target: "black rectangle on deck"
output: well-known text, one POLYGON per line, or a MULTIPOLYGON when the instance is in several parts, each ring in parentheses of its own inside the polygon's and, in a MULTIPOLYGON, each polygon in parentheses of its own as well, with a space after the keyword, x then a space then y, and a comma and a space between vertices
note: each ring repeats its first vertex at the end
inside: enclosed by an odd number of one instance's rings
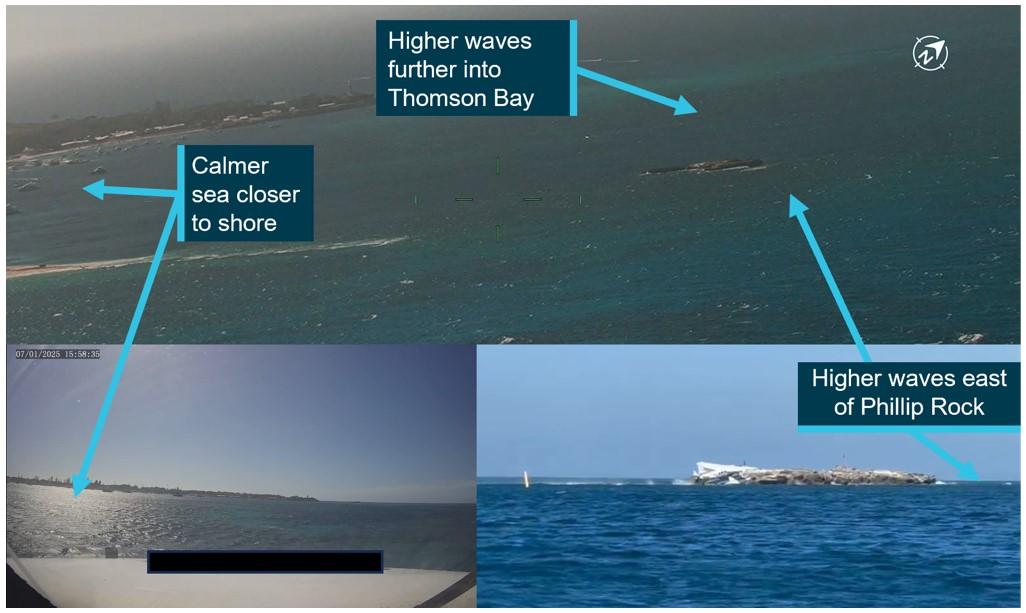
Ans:
POLYGON ((152 574, 159 573, 277 573, 285 574, 318 573, 350 573, 354 574, 383 573, 383 551, 344 551, 326 550, 304 551, 239 550, 148 550, 147 555, 147 572, 152 574))

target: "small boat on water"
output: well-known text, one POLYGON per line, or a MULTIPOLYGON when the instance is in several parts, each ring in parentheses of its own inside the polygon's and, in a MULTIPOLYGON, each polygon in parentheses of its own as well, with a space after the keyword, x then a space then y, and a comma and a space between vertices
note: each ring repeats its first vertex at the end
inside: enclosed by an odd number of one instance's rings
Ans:
POLYGON ((530 487, 530 483, 528 474, 526 470, 523 473, 523 481, 525 489, 530 487))

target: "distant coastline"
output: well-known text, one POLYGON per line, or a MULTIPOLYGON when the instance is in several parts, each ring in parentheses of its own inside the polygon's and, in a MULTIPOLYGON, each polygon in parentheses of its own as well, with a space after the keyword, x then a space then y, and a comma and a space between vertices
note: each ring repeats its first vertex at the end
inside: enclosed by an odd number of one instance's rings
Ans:
MULTIPOLYGON (((123 484, 109 484, 98 481, 94 481, 88 489, 92 491, 157 494, 177 496, 206 497, 239 498, 298 501, 303 502, 320 502, 314 497, 288 496, 273 494, 242 493, 225 491, 185 490, 178 488, 167 488, 156 486, 142 486, 123 484)), ((11 476, 7 475, 6 483, 43 486, 71 488, 71 481, 67 479, 11 476)))
MULTIPOLYGON (((367 94, 350 92, 342 95, 309 94, 293 99, 257 102, 251 100, 226 102, 173 110, 168 103, 157 102, 152 110, 107 117, 90 116, 85 118, 57 119, 43 123, 8 123, 7 150, 8 165, 32 162, 38 157, 61 152, 69 153, 76 150, 117 142, 122 143, 147 138, 208 130, 231 128, 364 107, 374 102, 374 96, 367 94)), ((66 163, 81 163, 80 159, 68 159, 66 163)))

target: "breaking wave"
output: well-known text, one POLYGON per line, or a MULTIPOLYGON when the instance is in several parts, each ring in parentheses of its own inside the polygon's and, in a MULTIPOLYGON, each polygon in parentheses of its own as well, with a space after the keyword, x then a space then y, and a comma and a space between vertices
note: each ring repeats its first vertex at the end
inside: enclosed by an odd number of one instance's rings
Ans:
POLYGON ((221 253, 222 254, 201 254, 179 257, 170 259, 180 261, 199 261, 216 260, 237 257, 252 257, 270 255, 281 255, 325 251, 330 251, 362 247, 381 247, 407 240, 410 236, 346 241, 314 245, 307 245, 282 248, 270 248, 257 250, 221 253))

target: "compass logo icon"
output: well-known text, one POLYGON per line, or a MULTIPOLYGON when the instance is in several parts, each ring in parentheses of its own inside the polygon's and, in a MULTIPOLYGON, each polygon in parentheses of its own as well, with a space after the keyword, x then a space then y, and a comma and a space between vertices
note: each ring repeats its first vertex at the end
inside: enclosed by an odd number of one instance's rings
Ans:
POLYGON ((913 55, 916 67, 922 70, 930 72, 942 69, 944 68, 948 58, 948 48, 945 40, 933 35, 926 35, 928 36, 918 37, 914 46, 913 55))

